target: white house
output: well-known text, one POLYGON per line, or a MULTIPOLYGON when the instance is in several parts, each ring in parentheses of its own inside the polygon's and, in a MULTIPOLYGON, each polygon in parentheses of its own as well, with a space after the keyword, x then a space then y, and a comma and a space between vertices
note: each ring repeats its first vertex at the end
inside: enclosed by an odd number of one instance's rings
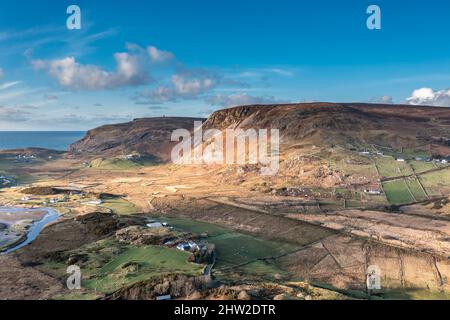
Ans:
POLYGON ((179 250, 184 251, 190 251, 191 248, 189 244, 184 242, 179 244, 178 244, 176 248, 179 250))
POLYGON ((162 223, 158 222, 150 222, 152 223, 148 223, 147 226, 149 228, 161 228, 165 226, 162 223))
POLYGON ((363 191, 366 193, 372 195, 381 195, 382 193, 382 191, 377 189, 367 189, 363 191))
POLYGON ((200 248, 198 244, 191 240, 187 242, 183 242, 177 245, 177 249, 183 251, 198 251, 200 248))
POLYGON ((97 200, 89 201, 85 203, 86 205, 93 206, 101 205, 104 202, 100 199, 97 200))

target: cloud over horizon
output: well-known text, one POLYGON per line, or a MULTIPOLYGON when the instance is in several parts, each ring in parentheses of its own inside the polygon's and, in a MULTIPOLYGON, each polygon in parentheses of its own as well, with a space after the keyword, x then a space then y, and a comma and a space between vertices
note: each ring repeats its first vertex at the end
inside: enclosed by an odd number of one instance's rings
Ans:
POLYGON ((450 89, 442 90, 436 90, 436 91, 431 88, 425 88, 427 87, 414 90, 411 96, 406 99, 408 104, 415 105, 426 105, 433 106, 450 107, 450 89))
POLYGON ((177 102, 181 100, 191 100, 196 99, 207 93, 217 87, 222 80, 222 76, 212 71, 201 69, 190 69, 184 68, 179 70, 171 76, 169 82, 150 90, 146 90, 139 92, 133 97, 138 104, 159 104, 169 102, 177 102))
POLYGON ((225 107, 230 107, 243 105, 264 104, 278 104, 287 103, 290 101, 285 101, 279 100, 272 96, 252 96, 246 93, 235 93, 230 95, 219 94, 212 96, 208 97, 206 100, 208 103, 214 106, 225 107))
POLYGON ((151 82, 151 77, 143 70, 139 56, 132 55, 127 52, 113 54, 116 64, 116 70, 112 72, 103 69, 95 65, 85 65, 78 63, 74 57, 66 57, 61 59, 49 60, 33 60, 32 65, 37 70, 45 70, 49 76, 57 80, 61 86, 73 89, 81 89, 94 90, 111 89, 130 86, 134 86, 147 84, 151 82))

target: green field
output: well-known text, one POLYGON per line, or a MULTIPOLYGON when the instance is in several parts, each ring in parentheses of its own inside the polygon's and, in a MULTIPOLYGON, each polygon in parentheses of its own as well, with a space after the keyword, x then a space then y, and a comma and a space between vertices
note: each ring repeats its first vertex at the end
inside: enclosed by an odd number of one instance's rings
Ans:
MULTIPOLYGON (((0 156, 0 175, 8 176, 12 177, 19 183, 31 183, 37 180, 30 175, 22 172, 19 169, 25 165, 30 166, 32 165, 29 163, 24 164, 20 163, 14 163, 14 160, 7 158, 1 158, 0 156)), ((39 160, 35 160, 32 164, 41 164, 44 162, 39 160)))
POLYGON ((131 247, 126 249, 115 258, 100 269, 92 279, 86 280, 82 283, 88 288, 93 289, 108 293, 127 285, 156 277, 175 273, 194 276, 201 275, 203 269, 203 265, 192 264, 187 261, 188 253, 171 248, 155 246, 145 246, 143 247, 131 247), (137 271, 128 271, 126 265, 132 263, 137 267, 137 271))
POLYGON ((411 167, 414 169, 415 173, 420 173, 433 169, 437 168, 436 167, 433 163, 429 162, 412 160, 407 162, 411 165, 411 167))
POLYGON ((420 176, 421 181, 430 196, 435 196, 446 195, 450 194, 450 168, 443 170, 425 174, 420 176))
POLYGON ((412 175, 414 173, 412 169, 407 162, 397 162, 394 158, 388 157, 377 157, 373 159, 376 163, 379 170, 381 176, 387 178, 412 175))
POLYGON ((101 158, 93 160, 89 165, 91 169, 92 168, 104 170, 128 170, 137 169, 143 166, 135 162, 130 160, 117 158, 108 159, 102 158, 101 158))
POLYGON ((403 180, 390 181, 390 182, 383 183, 383 188, 390 204, 395 205, 410 203, 415 201, 409 192, 405 181, 403 180))
POLYGON ((277 256, 294 251, 297 247, 293 245, 274 241, 269 241, 257 238, 214 225, 210 224, 186 219, 173 218, 162 218, 162 221, 166 221, 171 225, 185 232, 204 233, 208 233, 208 241, 216 245, 217 258, 216 269, 226 268, 236 266, 242 264, 251 263, 240 268, 248 273, 271 277, 276 273, 284 273, 279 268, 276 262, 254 261, 255 259, 277 256))
POLYGON ((420 201, 427 199, 427 195, 425 194, 418 181, 414 178, 407 178, 409 179, 405 179, 406 183, 409 188, 415 199, 415 200, 420 201))
POLYGON ((124 199, 120 198, 108 198, 103 200, 101 207, 104 207, 109 209, 113 211, 113 213, 121 215, 126 215, 133 214, 141 212, 141 210, 133 204, 130 202, 124 199))
MULTIPOLYGON (((204 267, 203 265, 188 263, 188 257, 189 253, 171 248, 150 245, 146 246, 137 247, 129 245, 124 245, 114 240, 103 240, 84 246, 76 250, 69 252, 68 255, 82 255, 86 257, 83 261, 77 263, 80 267, 82 271, 82 288, 91 289, 98 292, 109 293, 134 283, 166 275, 175 274, 181 274, 193 276, 201 275, 204 267)), ((47 262, 43 267, 49 272, 64 277, 67 265, 63 263, 47 262)), ((59 298, 70 299, 77 299, 81 298, 88 299, 92 298, 92 291, 88 291, 80 297, 72 297, 71 294, 59 298)))
POLYGON ((217 268, 235 265, 248 262, 255 259, 276 256, 295 250, 295 246, 281 243, 263 240, 242 234, 233 232, 231 232, 214 237, 208 239, 216 245, 218 257, 217 268))
POLYGON ((342 158, 340 161, 330 161, 330 165, 335 169, 342 171, 346 174, 355 175, 363 175, 368 177, 371 179, 377 177, 377 172, 375 167, 371 160, 365 157, 358 155, 353 154, 349 155, 343 153, 338 155, 342 158))
POLYGON ((102 170, 132 170, 155 165, 157 162, 155 158, 151 157, 143 157, 136 159, 130 160, 123 157, 118 157, 116 158, 98 158, 93 160, 89 163, 89 167, 102 170))

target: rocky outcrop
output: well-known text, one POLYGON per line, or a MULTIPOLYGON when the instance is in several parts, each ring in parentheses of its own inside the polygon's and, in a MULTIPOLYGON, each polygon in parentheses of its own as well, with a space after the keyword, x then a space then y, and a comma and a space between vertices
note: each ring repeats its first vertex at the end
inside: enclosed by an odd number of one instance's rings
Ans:
POLYGON ((88 131, 85 137, 70 146, 68 154, 70 157, 85 158, 90 158, 127 155, 136 153, 144 157, 152 158, 157 161, 166 161, 170 159, 170 153, 173 146, 176 142, 171 142, 171 135, 174 130, 179 129, 184 129, 193 130, 194 125, 194 121, 201 121, 204 119, 194 118, 168 117, 163 117, 159 118, 146 118, 133 120, 132 122, 104 126, 88 131))

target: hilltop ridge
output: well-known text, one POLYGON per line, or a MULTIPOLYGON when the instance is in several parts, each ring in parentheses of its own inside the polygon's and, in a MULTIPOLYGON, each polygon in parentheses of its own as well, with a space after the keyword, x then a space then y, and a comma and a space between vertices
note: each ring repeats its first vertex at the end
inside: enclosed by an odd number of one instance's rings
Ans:
POLYGON ((450 134, 447 128, 450 123, 450 108, 445 108, 422 106, 372 104, 358 103, 301 103, 299 104, 265 105, 255 105, 241 106, 215 111, 207 120, 201 118, 167 117, 135 119, 131 122, 104 126, 90 130, 83 139, 70 146, 69 155, 78 157, 115 156, 125 155, 135 152, 145 156, 151 156, 165 162, 170 161, 170 151, 174 144, 169 138, 174 130, 182 128, 193 131, 194 121, 204 121, 203 129, 250 128, 272 128, 280 130, 281 143, 286 146, 310 144, 321 146, 337 145, 346 148, 363 148, 368 145, 379 145, 392 148, 413 147, 432 143, 435 152, 446 156, 450 155, 450 134))

